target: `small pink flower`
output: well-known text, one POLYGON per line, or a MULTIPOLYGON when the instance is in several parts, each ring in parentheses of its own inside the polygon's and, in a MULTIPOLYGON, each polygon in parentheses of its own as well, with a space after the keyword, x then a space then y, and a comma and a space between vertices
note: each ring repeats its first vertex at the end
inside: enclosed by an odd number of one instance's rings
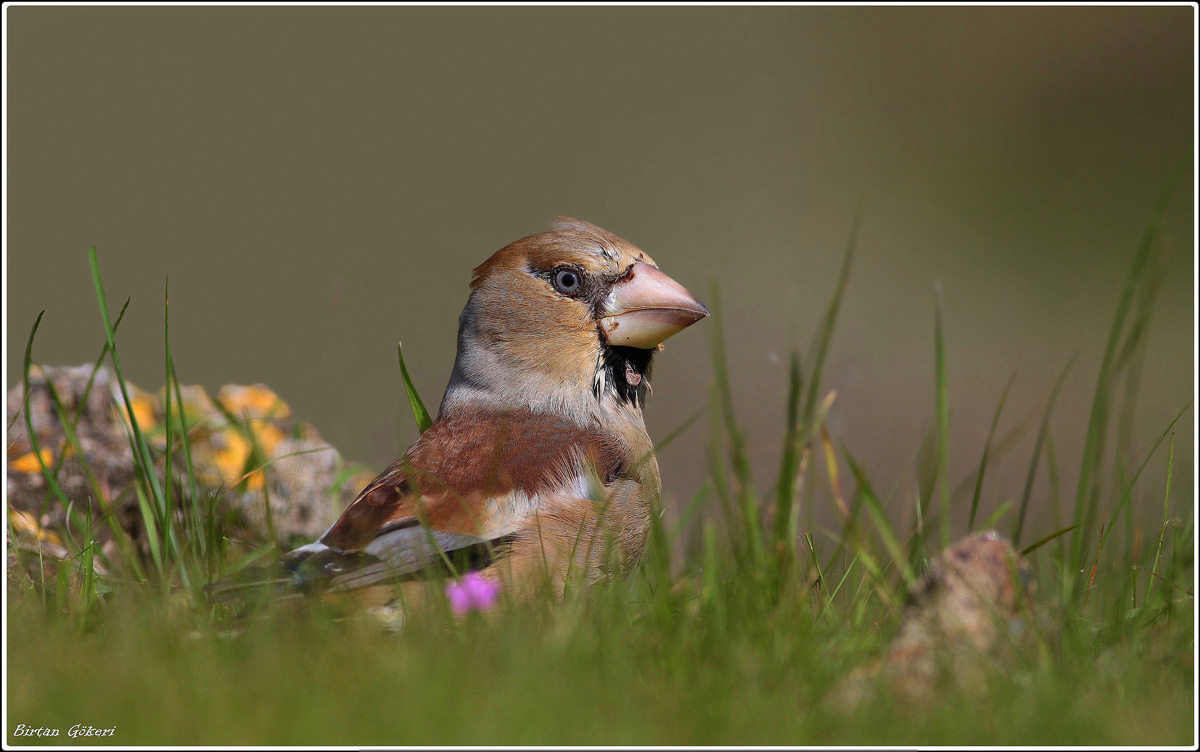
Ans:
POLYGON ((476 610, 486 610, 492 607, 500 590, 500 584, 489 581, 476 572, 469 572, 459 580, 452 580, 446 583, 446 594, 453 612, 457 614, 461 614, 476 610))

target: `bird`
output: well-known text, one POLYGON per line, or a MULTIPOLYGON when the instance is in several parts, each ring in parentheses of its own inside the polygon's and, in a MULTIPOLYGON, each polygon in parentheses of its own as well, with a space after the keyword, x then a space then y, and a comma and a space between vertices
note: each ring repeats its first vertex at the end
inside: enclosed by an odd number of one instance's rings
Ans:
POLYGON ((586 221, 560 215, 552 220, 551 229, 510 242, 473 270, 467 302, 459 318, 456 358, 436 418, 402 456, 370 482, 317 540, 283 555, 268 576, 255 570, 207 586, 212 602, 234 599, 244 590, 268 585, 277 597, 295 597, 370 589, 464 571, 522 600, 548 587, 560 598, 573 575, 588 584, 628 573, 640 558, 662 493, 659 469, 643 417, 654 357, 664 340, 708 316, 710 310, 631 242, 586 221))

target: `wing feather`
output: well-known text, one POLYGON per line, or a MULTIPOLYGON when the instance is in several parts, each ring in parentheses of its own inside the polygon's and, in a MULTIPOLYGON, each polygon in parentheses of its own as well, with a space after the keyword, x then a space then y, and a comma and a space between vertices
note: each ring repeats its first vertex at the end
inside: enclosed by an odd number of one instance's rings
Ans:
POLYGON ((404 456, 370 483, 319 541, 332 548, 346 552, 366 549, 380 536, 399 529, 420 526, 443 532, 489 539, 508 534, 530 512, 531 499, 569 483, 584 464, 591 466, 604 483, 616 478, 628 464, 617 439, 598 430, 587 430, 569 422, 529 411, 490 413, 471 412, 440 416, 404 456))
POLYGON ((534 518, 544 497, 583 486, 581 475, 593 475, 604 485, 622 476, 632 464, 615 436, 531 411, 493 412, 470 411, 441 415, 403 457, 370 482, 321 538, 286 555, 276 567, 216 583, 208 588, 214 601, 235 598, 247 589, 269 587, 279 596, 355 589, 397 578, 416 576, 433 566, 441 567, 449 554, 489 561, 496 547, 502 548, 534 518))

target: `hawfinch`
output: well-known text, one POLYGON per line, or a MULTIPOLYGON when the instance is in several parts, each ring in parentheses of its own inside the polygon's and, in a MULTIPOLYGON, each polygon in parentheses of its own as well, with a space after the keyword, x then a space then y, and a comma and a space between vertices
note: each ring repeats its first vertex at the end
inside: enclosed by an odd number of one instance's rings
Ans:
MULTIPOLYGON (((710 314, 704 305, 660 269, 645 252, 613 234, 581 220, 559 216, 550 231, 528 236, 501 249, 474 270, 469 297, 460 317, 455 363, 436 419, 402 457, 366 486, 340 517, 318 540, 284 555, 275 586, 291 593, 336 592, 419 578, 436 569, 462 574, 465 569, 519 597, 548 582, 560 596, 568 575, 591 583, 608 574, 624 574, 639 560, 660 492, 659 471, 642 417, 654 354, 664 340, 710 314)), ((232 582, 209 587, 218 596, 240 587, 232 582)))

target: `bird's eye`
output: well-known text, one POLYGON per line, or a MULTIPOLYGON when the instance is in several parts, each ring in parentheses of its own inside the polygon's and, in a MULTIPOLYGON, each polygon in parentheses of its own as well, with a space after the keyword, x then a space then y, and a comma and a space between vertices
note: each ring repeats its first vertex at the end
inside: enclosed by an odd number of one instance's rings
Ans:
POLYGON ((554 274, 553 281, 554 285, 559 292, 570 295, 579 290, 581 282, 579 274, 575 271, 570 269, 561 269, 554 274))

